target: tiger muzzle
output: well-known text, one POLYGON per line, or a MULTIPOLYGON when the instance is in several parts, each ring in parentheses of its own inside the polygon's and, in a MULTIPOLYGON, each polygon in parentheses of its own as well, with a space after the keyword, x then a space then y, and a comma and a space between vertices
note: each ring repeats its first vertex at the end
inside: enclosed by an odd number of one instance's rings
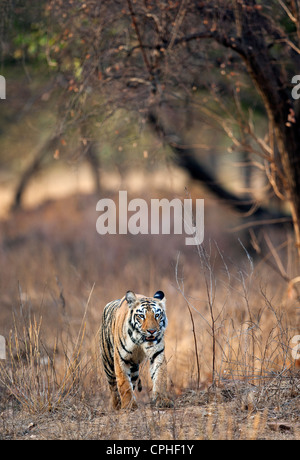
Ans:
POLYGON ((157 337, 156 337, 158 332, 157 329, 147 329, 147 331, 148 335, 145 338, 145 340, 150 341, 155 341, 157 337))

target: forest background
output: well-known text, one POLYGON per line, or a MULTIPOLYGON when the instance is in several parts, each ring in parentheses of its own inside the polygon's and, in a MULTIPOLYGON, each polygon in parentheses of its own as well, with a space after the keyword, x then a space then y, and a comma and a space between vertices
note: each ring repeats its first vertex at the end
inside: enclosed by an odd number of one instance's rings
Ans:
POLYGON ((21 438, 180 439, 197 438, 299 438, 299 369, 300 141, 300 119, 298 89, 300 66, 300 1, 228 0, 224 1, 168 0, 85 0, 0 0, 0 72, 6 81, 6 98, 0 100, 0 333, 6 343, 6 359, 0 361, 1 439, 21 438), (124 295, 130 289, 149 296, 162 289, 167 297, 169 323, 166 338, 170 393, 174 401, 174 409, 159 412, 148 405, 151 388, 146 365, 141 373, 147 389, 137 397, 141 406, 135 414, 116 415, 109 408, 109 397, 99 358, 98 336, 101 314, 106 303, 124 295), (199 246, 185 246, 185 235, 98 235, 96 203, 106 197, 118 202, 119 190, 128 191, 128 199, 204 199, 205 207, 204 243, 199 246))

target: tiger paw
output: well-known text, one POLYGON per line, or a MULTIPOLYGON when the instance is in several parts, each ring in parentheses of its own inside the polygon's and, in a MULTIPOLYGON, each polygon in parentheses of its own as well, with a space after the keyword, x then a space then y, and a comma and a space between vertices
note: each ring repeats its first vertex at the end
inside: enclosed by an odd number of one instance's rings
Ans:
POLYGON ((137 403, 135 399, 133 399, 129 402, 124 404, 123 406, 123 403, 121 409, 132 411, 136 410, 138 407, 137 403))
POLYGON ((157 408, 173 408, 174 406, 174 402, 169 398, 165 396, 160 395, 158 396, 152 400, 151 405, 157 408))

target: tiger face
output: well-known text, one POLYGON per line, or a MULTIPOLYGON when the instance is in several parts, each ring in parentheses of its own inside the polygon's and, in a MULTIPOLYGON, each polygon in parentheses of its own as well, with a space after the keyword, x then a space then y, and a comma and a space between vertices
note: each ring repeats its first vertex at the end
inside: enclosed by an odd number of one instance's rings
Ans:
POLYGON ((156 344, 160 342, 167 325, 166 309, 164 293, 161 291, 157 291, 153 298, 142 297, 138 298, 132 291, 128 291, 125 297, 130 310, 129 321, 129 326, 128 333, 133 337, 141 344, 145 342, 156 344))

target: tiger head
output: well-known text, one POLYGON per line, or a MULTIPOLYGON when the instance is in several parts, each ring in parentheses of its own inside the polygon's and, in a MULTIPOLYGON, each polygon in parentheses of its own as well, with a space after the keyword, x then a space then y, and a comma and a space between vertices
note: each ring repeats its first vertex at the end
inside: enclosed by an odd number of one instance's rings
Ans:
POLYGON ((130 310, 129 322, 132 328, 132 332, 135 332, 134 336, 140 335, 139 341, 140 343, 147 342, 151 342, 158 343, 161 339, 167 326, 166 307, 166 301, 163 291, 157 291, 153 297, 146 297, 138 295, 131 291, 128 291, 125 297, 130 310))

